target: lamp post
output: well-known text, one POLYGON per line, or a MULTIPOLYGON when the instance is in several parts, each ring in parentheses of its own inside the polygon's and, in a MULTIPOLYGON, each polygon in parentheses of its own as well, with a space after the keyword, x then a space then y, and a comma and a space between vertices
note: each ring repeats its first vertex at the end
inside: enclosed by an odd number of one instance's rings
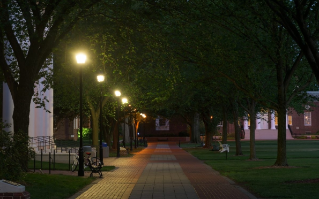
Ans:
POLYGON ((103 74, 99 74, 97 77, 97 80, 100 84, 100 119, 99 117, 100 121, 100 132, 99 136, 100 140, 100 160, 102 165, 104 165, 103 160, 103 156, 102 139, 102 83, 100 82, 104 82, 105 77, 104 76, 103 74))
MULTIPOLYGON (((117 139, 118 137, 117 148, 117 157, 120 157, 120 145, 119 136, 120 132, 119 125, 118 123, 118 134, 117 139)), ((118 102, 117 112, 116 116, 117 114, 117 119, 119 123, 120 111, 120 103, 118 102)), ((116 97, 120 97, 121 96, 121 92, 119 91, 115 91, 115 95, 116 97)))
POLYGON ((134 114, 135 112, 134 117, 134 122, 133 122, 134 124, 134 128, 133 128, 135 140, 135 144, 134 142, 135 150, 137 147, 137 142, 138 140, 137 139, 138 135, 137 137, 137 133, 136 129, 137 131, 136 126, 136 115, 138 110, 136 109, 134 109, 134 114))
MULTIPOLYGON (((82 116, 82 67, 80 66, 80 102, 80 139, 79 156, 79 165, 78 176, 84 176, 84 165, 83 148, 83 143, 82 126, 83 119, 82 116)), ((77 63, 82 65, 85 64, 86 59, 86 55, 82 53, 78 54, 76 56, 77 63)))
POLYGON ((124 106, 123 111, 124 121, 123 124, 124 128, 123 132, 124 130, 123 137, 123 146, 126 147, 125 143, 126 133, 125 128, 126 124, 125 111, 125 103, 129 102, 128 101, 127 98, 122 98, 122 102, 124 106))
POLYGON ((131 115, 132 111, 130 109, 129 117, 130 131, 129 135, 130 133, 130 151, 132 151, 132 140, 133 138, 132 139, 133 135, 132 137, 133 132, 131 131, 133 131, 132 124, 132 116, 131 115))
POLYGON ((144 127, 143 132, 143 140, 145 146, 145 129, 146 121, 145 123, 146 118, 145 120, 146 116, 146 115, 142 113, 139 114, 144 118, 144 122, 143 129, 144 127))

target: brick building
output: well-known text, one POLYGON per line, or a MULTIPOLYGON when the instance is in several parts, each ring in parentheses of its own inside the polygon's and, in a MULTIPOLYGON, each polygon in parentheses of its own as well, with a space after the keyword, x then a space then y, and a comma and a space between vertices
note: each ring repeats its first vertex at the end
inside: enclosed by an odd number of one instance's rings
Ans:
POLYGON ((153 118, 147 117, 145 122, 141 122, 139 126, 138 132, 140 137, 143 137, 145 132, 145 137, 177 137, 182 134, 185 135, 187 132, 187 125, 183 118, 179 116, 173 116, 172 118, 168 119, 158 116, 157 118, 153 118))
POLYGON ((315 102, 316 106, 308 109, 305 109, 304 113, 300 114, 293 110, 291 112, 292 118, 292 122, 290 125, 291 130, 293 135, 304 135, 302 134, 309 135, 313 135, 317 133, 318 132, 319 134, 319 102, 315 102))
MULTIPOLYGON (((72 140, 76 141, 78 137, 77 133, 79 128, 79 118, 76 118, 73 120, 72 121, 67 118, 62 118, 64 119, 60 119, 55 126, 53 134, 54 138, 58 140, 72 140)), ((83 128, 90 128, 90 121, 88 118, 84 118, 85 120, 83 124, 83 128)))
MULTIPOLYGON (((318 100, 313 102, 315 106, 311 107, 307 105, 306 104, 305 109, 303 113, 299 114, 294 110, 291 110, 292 122, 291 120, 290 128, 292 132, 293 135, 313 135, 318 133, 319 135, 319 104, 318 100)), ((307 93, 312 96, 319 98, 319 91, 308 91, 307 93)))
MULTIPOLYGON (((286 127, 287 131, 292 135, 314 135, 318 132, 319 135, 319 102, 314 100, 314 106, 312 107, 306 105, 303 113, 298 114, 294 109, 290 109, 287 113, 286 118, 286 127)), ((260 132, 263 133, 269 133, 272 131, 277 131, 278 121, 275 111, 262 111, 257 113, 256 126, 256 133, 260 132)), ((249 131, 251 121, 248 119, 243 119, 241 122, 246 132, 246 136, 249 131)), ((319 98, 319 91, 308 91, 307 94, 319 98)), ((234 127, 233 123, 228 123, 228 133, 234 133, 234 127)), ((219 129, 219 132, 222 132, 222 124, 219 129)))

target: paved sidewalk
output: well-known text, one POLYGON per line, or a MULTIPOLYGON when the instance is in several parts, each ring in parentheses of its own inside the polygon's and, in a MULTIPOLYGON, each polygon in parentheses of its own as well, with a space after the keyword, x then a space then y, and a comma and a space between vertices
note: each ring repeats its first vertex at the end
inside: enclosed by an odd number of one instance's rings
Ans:
POLYGON ((149 143, 148 147, 137 154, 133 157, 109 158, 104 158, 104 165, 116 165, 116 169, 110 172, 103 172, 103 178, 99 179, 70 198, 71 199, 80 198, 131 199, 149 199, 153 198, 164 199, 186 199, 227 198, 244 198, 255 198, 255 197, 228 179, 224 177, 188 153, 178 147, 175 143, 160 142, 158 143, 149 143))

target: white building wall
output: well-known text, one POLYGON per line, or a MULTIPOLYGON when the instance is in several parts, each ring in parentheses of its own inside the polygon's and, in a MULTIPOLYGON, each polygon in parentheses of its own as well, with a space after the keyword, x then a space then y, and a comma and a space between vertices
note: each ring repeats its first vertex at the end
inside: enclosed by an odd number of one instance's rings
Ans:
POLYGON ((9 132, 13 132, 13 121, 12 117, 13 113, 13 102, 12 98, 11 93, 7 84, 5 83, 3 83, 3 114, 2 112, 3 118, 3 122, 11 124, 11 127, 7 128, 4 129, 4 130, 9 132))
POLYGON ((276 129, 275 126, 275 114, 273 110, 271 113, 271 129, 276 129))
MULTIPOLYGON (((51 89, 46 91, 46 92, 41 94, 41 97, 46 96, 49 101, 50 102, 46 102, 46 109, 50 111, 51 113, 46 112, 43 108, 35 108, 36 106, 32 100, 30 105, 29 126, 29 136, 31 137, 44 136, 53 136, 53 89, 51 89)), ((14 108, 14 106, 10 91, 7 84, 5 82, 3 85, 3 122, 6 122, 12 124, 11 128, 5 129, 5 130, 13 132, 13 121, 12 117, 14 108)), ((41 85, 36 86, 41 89, 43 88, 43 85, 39 84, 41 85)))

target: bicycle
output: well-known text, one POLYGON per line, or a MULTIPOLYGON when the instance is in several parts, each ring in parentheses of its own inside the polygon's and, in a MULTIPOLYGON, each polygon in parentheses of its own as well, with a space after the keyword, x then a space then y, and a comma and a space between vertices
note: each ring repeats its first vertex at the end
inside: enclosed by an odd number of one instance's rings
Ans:
MULTIPOLYGON (((90 152, 86 152, 87 156, 86 160, 84 155, 84 169, 90 166, 90 162, 93 165, 98 166, 96 165, 101 165, 101 162, 98 158, 94 157, 91 158, 91 154, 90 152)), ((74 172, 77 168, 79 164, 79 155, 77 152, 76 158, 73 162, 72 166, 71 167, 71 171, 74 172)))

